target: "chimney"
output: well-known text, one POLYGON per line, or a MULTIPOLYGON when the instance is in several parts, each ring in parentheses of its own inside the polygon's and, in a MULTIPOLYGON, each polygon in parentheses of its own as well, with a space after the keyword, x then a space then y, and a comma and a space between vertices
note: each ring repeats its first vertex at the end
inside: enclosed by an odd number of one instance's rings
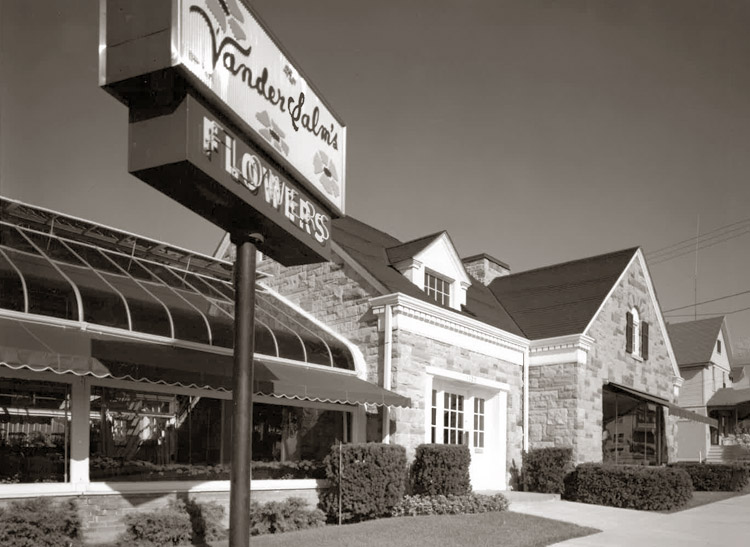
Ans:
POLYGON ((493 257, 484 253, 464 258, 461 260, 467 272, 474 278, 485 286, 489 285, 495 278, 508 275, 510 274, 510 269, 508 265, 493 257))

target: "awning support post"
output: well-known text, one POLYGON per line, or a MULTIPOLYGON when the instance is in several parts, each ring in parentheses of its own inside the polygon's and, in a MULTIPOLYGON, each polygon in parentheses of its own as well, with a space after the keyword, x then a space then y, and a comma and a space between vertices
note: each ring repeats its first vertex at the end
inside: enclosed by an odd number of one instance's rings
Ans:
POLYGON ((253 372, 255 307, 256 256, 255 242, 262 238, 256 234, 232 234, 232 240, 237 249, 234 275, 235 295, 232 437, 230 488, 229 547, 247 547, 250 543, 250 522, 249 517, 251 480, 253 372))

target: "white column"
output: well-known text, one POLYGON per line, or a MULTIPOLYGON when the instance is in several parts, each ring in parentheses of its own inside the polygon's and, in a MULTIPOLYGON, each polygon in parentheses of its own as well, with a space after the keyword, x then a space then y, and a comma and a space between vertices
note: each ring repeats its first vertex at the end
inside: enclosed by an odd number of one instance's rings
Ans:
POLYGON ((89 483, 89 425, 90 403, 90 381, 87 377, 76 378, 72 384, 71 399, 71 446, 70 481, 74 484, 89 483))

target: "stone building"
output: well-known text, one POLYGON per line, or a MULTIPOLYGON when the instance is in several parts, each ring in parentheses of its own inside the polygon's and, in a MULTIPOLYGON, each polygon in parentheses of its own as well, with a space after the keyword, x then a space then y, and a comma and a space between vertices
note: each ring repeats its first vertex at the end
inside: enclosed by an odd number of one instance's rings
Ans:
POLYGON ((606 460, 618 463, 661 464, 676 458, 676 415, 696 421, 702 418, 674 404, 682 381, 642 251, 636 248, 513 274, 506 264, 484 253, 461 260, 448 234, 443 232, 404 242, 350 217, 333 221, 334 259, 331 263, 285 268, 265 258, 259 268, 270 276, 263 282, 331 327, 359 347, 367 361, 368 380, 410 398, 412 407, 367 412, 367 440, 401 443, 411 455, 418 444, 429 442, 467 444, 472 452, 472 483, 475 489, 507 488, 512 465, 520 465, 522 451, 531 447, 571 446, 577 462, 606 460))

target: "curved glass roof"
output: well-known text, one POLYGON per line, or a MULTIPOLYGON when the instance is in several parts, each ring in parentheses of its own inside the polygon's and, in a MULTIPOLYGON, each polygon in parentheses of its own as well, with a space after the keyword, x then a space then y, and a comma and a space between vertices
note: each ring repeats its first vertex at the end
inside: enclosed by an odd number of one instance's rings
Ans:
MULTIPOLYGON (((123 330, 145 337, 156 336, 222 348, 232 348, 234 295, 231 263, 145 238, 4 198, 0 198, 0 309, 123 330)), ((319 328, 310 319, 259 287, 256 291, 256 354, 282 358, 300 362, 353 370, 354 365, 351 352, 340 340, 319 328)))

